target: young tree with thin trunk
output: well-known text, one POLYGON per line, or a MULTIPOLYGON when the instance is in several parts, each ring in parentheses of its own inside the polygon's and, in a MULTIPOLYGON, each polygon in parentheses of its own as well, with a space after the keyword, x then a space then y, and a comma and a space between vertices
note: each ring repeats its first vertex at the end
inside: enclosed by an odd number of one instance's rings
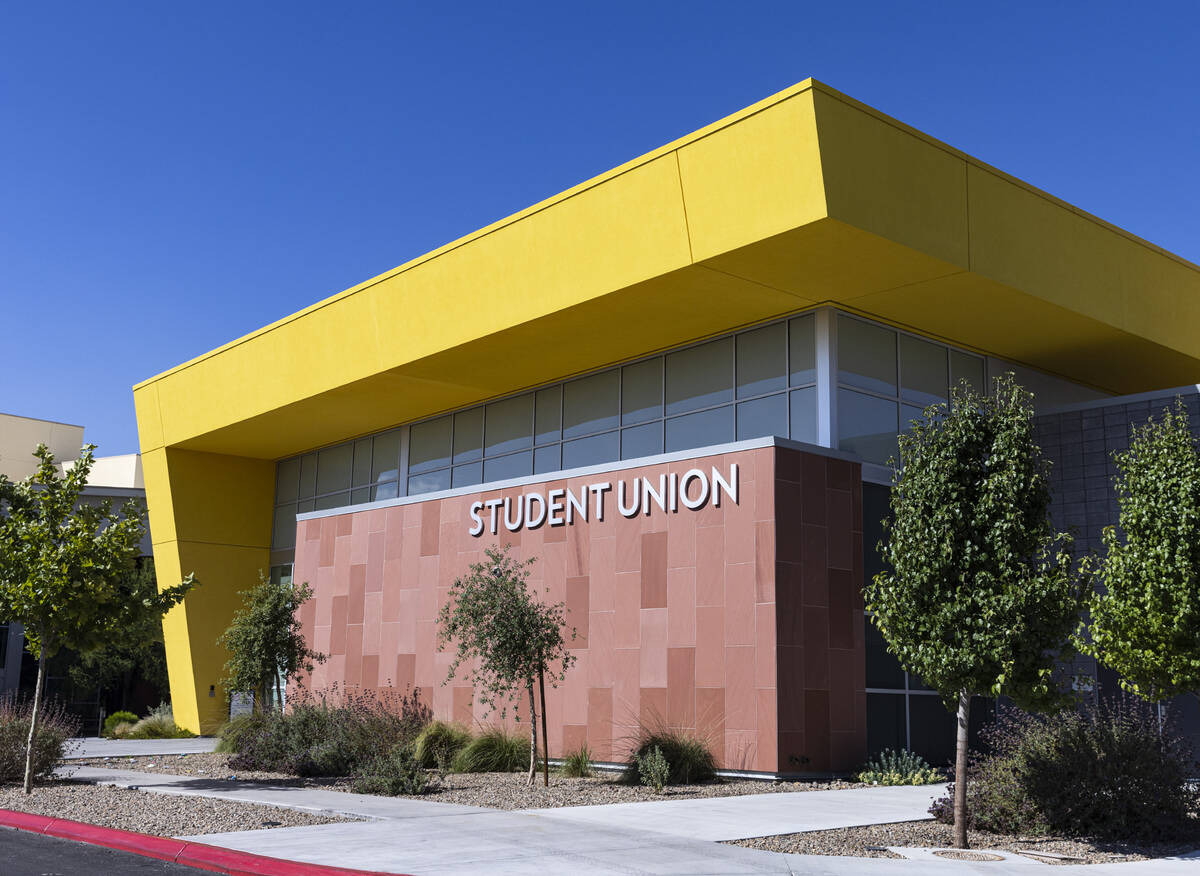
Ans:
POLYGON ((1103 537, 1105 549, 1098 576, 1103 586, 1090 598, 1090 636, 1080 648, 1117 672, 1124 689, 1156 704, 1186 692, 1200 697, 1200 457, 1183 400, 1178 398, 1174 407, 1165 410, 1161 420, 1134 427, 1128 451, 1114 453, 1118 472, 1115 481, 1120 511, 1120 527, 1106 526, 1103 537))
POLYGON ((931 406, 909 433, 900 436, 900 463, 893 475, 890 519, 880 548, 889 567, 866 586, 866 601, 872 620, 903 667, 940 693, 948 709, 957 713, 954 816, 955 845, 966 849, 966 804, 969 713, 972 695, 1008 696, 1025 709, 1046 710, 1064 702, 1054 675, 1056 660, 1065 657, 1084 602, 1083 577, 1072 561, 1070 536, 1054 532, 1048 514, 1050 502, 1045 463, 1033 438, 1032 397, 1007 375, 994 381, 993 393, 984 397, 963 386, 954 390, 950 404, 931 406))
POLYGON ((229 652, 223 685, 228 693, 253 693, 255 712, 264 712, 269 701, 282 703, 280 686, 304 672, 311 672, 315 662, 325 662, 326 656, 309 648, 297 616, 298 608, 313 595, 307 582, 290 585, 274 582, 260 572, 258 584, 242 592, 243 608, 236 612, 230 625, 217 642, 229 652))
POLYGON ((39 660, 26 751, 25 794, 32 792, 32 757, 45 681, 47 659, 63 648, 88 652, 137 628, 149 616, 158 618, 183 599, 195 582, 191 575, 178 585, 131 599, 127 586, 145 530, 143 506, 131 500, 116 514, 107 500, 96 506, 79 501, 93 463, 94 444, 84 447, 80 459, 61 475, 51 452, 40 444, 34 454, 40 460, 36 473, 17 483, 0 474, 0 617, 24 624, 26 648, 39 660))
MULTIPOLYGON (((510 556, 507 548, 487 548, 484 561, 471 566, 469 574, 455 581, 439 614, 439 651, 453 643, 454 656, 447 674, 447 682, 463 667, 474 686, 476 699, 488 710, 498 709, 503 718, 508 702, 525 692, 529 702, 530 746, 529 785, 534 783, 537 764, 537 729, 539 710, 541 715, 545 769, 544 780, 548 786, 548 744, 546 740, 545 697, 546 678, 556 687, 576 659, 567 649, 563 603, 547 604, 536 597, 527 587, 528 569, 534 560, 519 561, 510 556), (534 693, 535 684, 540 691, 541 710, 534 693)), ((571 628, 571 641, 577 633, 571 628)))

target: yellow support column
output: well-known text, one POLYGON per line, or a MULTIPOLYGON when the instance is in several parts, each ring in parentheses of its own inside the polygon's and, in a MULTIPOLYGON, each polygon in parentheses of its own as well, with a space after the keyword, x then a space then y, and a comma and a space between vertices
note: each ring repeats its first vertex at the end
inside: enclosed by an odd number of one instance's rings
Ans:
POLYGON ((160 447, 142 455, 156 568, 160 587, 173 585, 190 572, 195 574, 200 586, 164 618, 164 635, 175 721, 182 727, 203 734, 215 733, 227 716, 227 698, 220 683, 227 654, 216 642, 241 604, 239 593, 256 583, 258 571, 268 568, 273 506, 274 468, 273 461, 160 447))

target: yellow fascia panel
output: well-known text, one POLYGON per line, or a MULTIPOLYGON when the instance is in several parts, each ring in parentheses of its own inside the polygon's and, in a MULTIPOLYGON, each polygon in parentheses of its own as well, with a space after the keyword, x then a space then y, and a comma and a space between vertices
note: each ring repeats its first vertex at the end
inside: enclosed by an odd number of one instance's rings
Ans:
POLYGON ((812 89, 806 89, 682 147, 677 151, 693 257, 698 262, 813 222, 827 215, 812 89))
MULTIPOLYGON (((167 462, 167 449, 161 446, 151 450, 142 450, 142 461, 143 475, 146 493, 149 529, 154 543, 176 541, 175 512, 167 462)), ((164 583, 159 570, 160 584, 164 583)), ((168 585, 178 582, 170 581, 168 585)))
POLYGON ((134 392, 135 414, 141 449, 143 453, 149 450, 163 446, 163 439, 161 419, 158 402, 158 383, 143 384, 134 392))
POLYGON ((270 545, 275 487, 275 465, 268 460, 222 455, 168 447, 166 454, 174 516, 174 538, 183 541, 232 544, 265 548, 270 545))
POLYGON ((969 169, 971 232, 971 266, 975 272, 1063 307, 1195 357, 1200 353, 1200 269, 1039 192, 980 166, 969 169))
POLYGON ((966 162, 963 156, 865 106, 831 90, 815 91, 815 111, 828 216, 963 269, 968 268, 967 185, 966 162))
POLYGON ((642 165, 525 218, 338 298, 159 379, 164 441, 168 446, 470 341, 482 341, 507 328, 687 265, 691 259, 674 155, 642 165))

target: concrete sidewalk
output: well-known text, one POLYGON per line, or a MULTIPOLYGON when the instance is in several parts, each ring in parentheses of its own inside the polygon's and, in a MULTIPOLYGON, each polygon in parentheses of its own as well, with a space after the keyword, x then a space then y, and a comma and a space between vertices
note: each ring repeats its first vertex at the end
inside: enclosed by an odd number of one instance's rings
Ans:
POLYGON ((136 740, 111 739, 95 737, 72 738, 68 743, 69 753, 65 756, 65 760, 102 757, 119 757, 171 755, 213 752, 218 741, 215 737, 200 737, 180 739, 158 739, 136 740))
MULTIPOLYGON (((1046 874, 1047 864, 1010 855, 1003 862, 973 863, 932 858, 908 860, 788 855, 721 844, 712 839, 754 836, 922 818, 935 788, 878 788, 843 791, 785 793, 513 812, 403 798, 388 798, 274 784, 201 779, 127 771, 78 768, 74 777, 169 794, 189 794, 352 815, 371 820, 348 823, 215 834, 186 838, 223 847, 297 861, 426 876, 465 876, 469 874, 663 874, 803 874, 906 876, 973 873, 1046 874)), ((1196 873, 1200 858, 1086 866, 1086 876, 1170 876, 1196 873)))

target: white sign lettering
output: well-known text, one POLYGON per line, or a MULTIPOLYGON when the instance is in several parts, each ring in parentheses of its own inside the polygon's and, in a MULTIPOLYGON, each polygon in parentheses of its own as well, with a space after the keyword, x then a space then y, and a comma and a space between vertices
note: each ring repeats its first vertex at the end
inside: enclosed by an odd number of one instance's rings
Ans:
POLYGON ((605 518, 606 501, 609 494, 615 494, 618 514, 626 518, 648 516, 656 509, 661 512, 677 513, 680 505, 691 511, 699 510, 710 502, 719 509, 723 496, 736 505, 739 491, 738 464, 730 464, 728 479, 714 465, 708 473, 699 468, 691 468, 680 477, 674 473, 661 475, 655 480, 644 477, 618 481, 615 487, 611 482, 592 483, 574 490, 554 487, 545 493, 530 491, 517 498, 496 498, 472 503, 469 510, 471 536, 480 536, 485 530, 496 535, 501 525, 510 532, 547 526, 573 525, 577 519, 586 522, 590 519, 602 522, 605 518))

